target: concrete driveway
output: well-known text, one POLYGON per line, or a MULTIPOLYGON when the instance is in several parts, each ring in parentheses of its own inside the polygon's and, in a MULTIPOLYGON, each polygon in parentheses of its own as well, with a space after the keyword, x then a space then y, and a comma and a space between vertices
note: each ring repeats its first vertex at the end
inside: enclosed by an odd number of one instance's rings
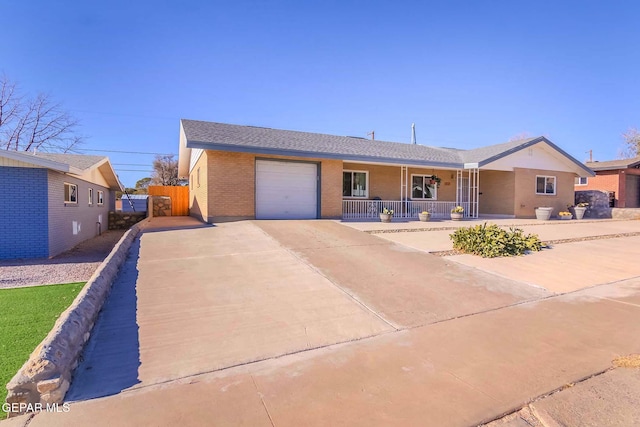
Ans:
POLYGON ((211 227, 187 217, 155 218, 133 245, 128 261, 114 286, 114 295, 109 299, 90 342, 84 363, 79 367, 68 399, 77 400, 111 394, 134 387, 141 387, 336 343, 355 340, 391 331, 393 327, 274 240, 251 222, 229 223, 211 227))
MULTIPOLYGON (((334 221, 265 221, 230 223, 211 228, 185 219, 166 219, 141 235, 104 311, 90 349, 70 392, 76 400, 99 396, 98 388, 119 395, 73 403, 68 413, 41 413, 30 420, 30 426, 83 425, 252 425, 283 426, 308 425, 430 425, 465 426, 487 422, 518 409, 538 397, 607 370, 616 356, 640 352, 640 280, 633 279, 557 296, 548 291, 348 228, 334 221), (114 383, 108 380, 120 371, 129 372, 114 383), (127 366, 121 348, 132 349, 127 366)), ((550 265, 561 279, 567 266, 550 265)))

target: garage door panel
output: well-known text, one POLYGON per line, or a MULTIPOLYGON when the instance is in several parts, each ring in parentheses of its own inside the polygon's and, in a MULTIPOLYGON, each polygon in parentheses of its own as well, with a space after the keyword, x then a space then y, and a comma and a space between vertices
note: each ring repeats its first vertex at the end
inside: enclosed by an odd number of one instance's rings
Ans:
POLYGON ((317 213, 318 188, 317 183, 317 165, 310 163, 287 162, 259 160, 256 163, 256 219, 296 219, 317 218, 317 213))

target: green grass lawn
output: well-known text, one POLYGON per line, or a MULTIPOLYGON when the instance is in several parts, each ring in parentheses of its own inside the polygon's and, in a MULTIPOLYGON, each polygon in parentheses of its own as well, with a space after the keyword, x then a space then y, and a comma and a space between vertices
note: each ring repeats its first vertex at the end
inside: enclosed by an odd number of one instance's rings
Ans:
MULTIPOLYGON (((48 333, 59 316, 72 302, 84 285, 83 283, 77 283, 8 289, 0 289, 0 404, 4 402, 7 394, 6 385, 28 358, 30 354, 48 333)), ((6 418, 6 413, 0 410, 0 419, 6 418)))

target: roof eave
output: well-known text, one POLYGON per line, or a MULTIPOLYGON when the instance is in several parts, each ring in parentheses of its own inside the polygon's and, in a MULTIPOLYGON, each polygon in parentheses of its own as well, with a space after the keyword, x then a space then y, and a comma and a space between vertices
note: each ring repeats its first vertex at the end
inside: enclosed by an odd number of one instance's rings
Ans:
POLYGON ((538 137, 505 151, 501 153, 478 162, 480 168, 481 167, 500 159, 532 146, 541 142, 544 142, 564 156, 577 166, 589 176, 595 176, 595 172, 553 143, 545 137, 538 137))
POLYGON ((20 152, 8 150, 0 150, 0 157, 3 157, 22 162, 27 163, 57 171, 67 173, 78 173, 82 171, 67 164, 54 161, 42 158, 35 155, 24 152, 20 152))
POLYGON ((404 159, 358 155, 351 155, 335 153, 306 151, 282 149, 252 146, 240 146, 222 143, 206 142, 187 140, 186 146, 191 149, 199 149, 210 150, 260 154, 264 155, 289 156, 308 158, 317 158, 350 161, 356 161, 379 163, 388 163, 402 165, 433 167, 441 167, 457 169, 462 169, 465 165, 461 163, 435 162, 417 159, 404 159))

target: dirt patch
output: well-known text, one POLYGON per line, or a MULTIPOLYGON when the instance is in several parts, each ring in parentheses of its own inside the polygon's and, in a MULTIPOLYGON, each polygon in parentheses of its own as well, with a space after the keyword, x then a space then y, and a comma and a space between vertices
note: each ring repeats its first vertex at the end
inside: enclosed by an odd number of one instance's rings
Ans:
POLYGON ((110 230, 101 235, 83 242, 70 250, 50 259, 38 259, 6 260, 0 261, 0 288, 9 288, 78 282, 87 281, 113 248, 122 236, 126 230, 110 230))
POLYGON ((640 368, 640 354, 634 354, 627 356, 622 356, 615 359, 612 362, 614 366, 624 368, 640 368))

